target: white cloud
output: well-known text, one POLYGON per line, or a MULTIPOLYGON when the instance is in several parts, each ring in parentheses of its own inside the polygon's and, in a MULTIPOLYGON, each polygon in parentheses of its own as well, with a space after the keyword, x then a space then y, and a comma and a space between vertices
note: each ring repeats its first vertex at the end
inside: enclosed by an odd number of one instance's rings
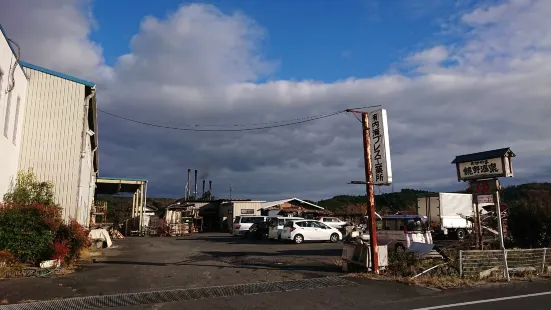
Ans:
MULTIPOLYGON (((131 53, 121 56, 114 68, 105 67, 100 46, 88 39, 93 24, 84 6, 59 1, 40 6, 20 1, 11 4, 11 8, 29 17, 44 16, 21 26, 0 9, 0 17, 8 33, 21 43, 25 58, 38 64, 86 77, 96 75, 109 82, 103 86, 100 107, 128 117, 175 126, 186 124, 248 124, 274 121, 330 112, 348 107, 382 104, 388 109, 395 187, 435 187, 456 186, 455 171, 450 162, 458 154, 509 146, 518 154, 515 164, 518 179, 525 181, 536 176, 541 182, 541 171, 550 171, 551 139, 551 90, 548 86, 548 78, 551 74, 551 53, 549 46, 551 31, 551 0, 513 1, 501 5, 476 9, 466 13, 458 21, 471 28, 460 45, 429 47, 407 58, 420 66, 422 74, 414 77, 390 74, 368 79, 345 79, 331 84, 312 81, 276 81, 260 84, 254 82, 274 68, 274 62, 265 60, 259 48, 267 33, 251 19, 239 14, 226 15, 210 5, 185 5, 163 19, 146 16, 131 43, 131 53), (443 65, 446 60, 458 61, 455 66, 443 65), (52 47, 55 53, 42 53, 52 47), (59 48, 59 41, 69 48, 59 48)), ((226 195, 231 182, 236 195, 267 199, 296 195, 314 199, 347 192, 361 192, 362 188, 350 187, 346 182, 363 179, 361 125, 351 116, 342 115, 311 123, 257 132, 235 133, 196 133, 162 130, 119 121, 100 113, 101 172, 116 176, 147 177, 158 195, 182 193, 188 167, 208 171, 217 195, 226 195)))
POLYGON ((101 46, 88 38, 94 23, 90 15, 83 15, 89 4, 87 0, 54 0, 48 1, 18 0, 16 1, 2 1, 0 13, 2 23, 9 36, 16 40, 21 47, 22 59, 32 63, 36 63, 48 68, 88 79, 109 78, 112 73, 110 68, 105 65, 101 46))

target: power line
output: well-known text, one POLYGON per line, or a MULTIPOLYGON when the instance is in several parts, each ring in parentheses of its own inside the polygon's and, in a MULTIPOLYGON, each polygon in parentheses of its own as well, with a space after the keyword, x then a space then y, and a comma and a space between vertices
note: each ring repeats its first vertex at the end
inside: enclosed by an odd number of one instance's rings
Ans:
POLYGON ((293 125, 317 120, 337 115, 346 112, 345 110, 340 111, 311 118, 299 121, 282 124, 267 126, 249 128, 229 129, 209 129, 187 128, 169 126, 150 123, 128 118, 98 109, 97 110, 110 116, 143 125, 160 128, 167 129, 183 131, 206 132, 228 132, 249 131, 266 129, 275 128, 293 125))
MULTIPOLYGON (((139 124, 152 127, 175 130, 183 131, 206 132, 229 132, 250 131, 274 128, 282 127, 304 123, 322 119, 330 117, 347 112, 349 109, 337 111, 332 113, 300 118, 290 119, 292 120, 270 122, 268 123, 244 124, 222 125, 205 125, 191 124, 183 125, 190 128, 177 127, 157 124, 156 124, 133 119, 105 111, 97 108, 98 111, 110 116, 120 119, 139 124), (269 124, 276 124, 272 125, 249 128, 227 129, 206 129, 192 128, 195 127, 218 126, 227 126, 236 127, 253 126, 266 125, 269 124)), ((377 106, 372 106, 368 107, 354 108, 357 109, 362 109, 375 107, 377 106)))

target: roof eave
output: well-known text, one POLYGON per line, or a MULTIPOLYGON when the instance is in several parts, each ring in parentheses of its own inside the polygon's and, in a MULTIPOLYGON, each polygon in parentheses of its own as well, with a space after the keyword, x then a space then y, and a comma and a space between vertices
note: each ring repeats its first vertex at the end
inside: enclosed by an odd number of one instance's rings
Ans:
POLYGON ((19 64, 23 67, 41 72, 64 79, 86 86, 94 88, 96 85, 95 83, 78 78, 70 75, 59 72, 49 69, 36 65, 23 61, 19 61, 19 64))

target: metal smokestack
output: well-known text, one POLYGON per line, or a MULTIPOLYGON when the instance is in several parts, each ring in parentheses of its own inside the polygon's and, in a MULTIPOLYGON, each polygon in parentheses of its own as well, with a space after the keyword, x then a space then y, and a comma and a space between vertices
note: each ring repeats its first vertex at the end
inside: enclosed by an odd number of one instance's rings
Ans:
POLYGON ((205 180, 203 180, 202 183, 202 196, 206 195, 205 194, 205 180))
POLYGON ((185 195, 185 200, 188 200, 190 195, 190 187, 191 185, 190 181, 191 181, 190 179, 191 169, 188 169, 187 180, 186 190, 185 195))
POLYGON ((212 197, 212 182, 213 181, 209 180, 209 193, 212 197))
POLYGON ((197 180, 198 172, 199 171, 195 170, 194 180, 195 180, 194 194, 194 198, 197 199, 197 180))

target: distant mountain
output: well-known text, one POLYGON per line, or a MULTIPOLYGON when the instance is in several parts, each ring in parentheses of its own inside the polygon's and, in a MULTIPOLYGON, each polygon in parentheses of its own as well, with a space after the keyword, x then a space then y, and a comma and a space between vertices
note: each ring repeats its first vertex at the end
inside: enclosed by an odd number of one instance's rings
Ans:
MULTIPOLYGON (((502 203, 508 204, 513 206, 519 203, 539 204, 548 205, 551 210, 551 183, 530 183, 504 188, 501 192, 502 203)), ((392 212, 410 210, 416 210, 417 202, 417 197, 421 194, 431 193, 429 191, 410 189, 404 189, 398 192, 375 195, 376 210, 381 211, 388 211, 392 212)), ((350 195, 339 195, 332 198, 319 201, 317 204, 331 211, 343 211, 350 210, 350 206, 362 205, 367 203, 367 199, 365 195, 354 196, 350 195)), ((464 191, 456 191, 459 193, 467 193, 468 189, 464 191)))
MULTIPOLYGON (((416 209, 418 194, 431 193, 427 191, 411 189, 403 189, 399 192, 387 193, 375 195, 375 202, 377 210, 380 211, 384 210, 392 212, 406 210, 412 210, 416 209)), ((317 204, 331 211, 346 211, 350 205, 359 205, 368 203, 366 195, 353 196, 349 195, 340 195, 332 198, 319 201, 317 204)))
MULTIPOLYGON (((512 206, 522 203, 548 205, 551 209, 551 183, 529 183, 516 186, 511 186, 506 188, 501 191, 501 196, 504 203, 512 206)), ((415 211, 417 204, 417 197, 421 194, 426 194, 430 191, 411 189, 403 189, 399 192, 388 193, 375 195, 376 210, 392 212, 408 210, 415 211)), ((332 198, 321 200, 317 202, 305 200, 319 205, 330 211, 339 211, 344 212, 359 209, 356 207, 367 203, 367 199, 365 195, 339 195, 332 198)), ((107 201, 109 206, 108 210, 110 217, 114 216, 115 209, 125 214, 131 212, 132 201, 132 197, 106 196, 98 197, 98 200, 107 201)), ((157 208, 169 205, 176 200, 172 198, 157 198, 147 197, 147 205, 157 208)), ((460 192, 468 192, 466 191, 457 191, 460 192)))

